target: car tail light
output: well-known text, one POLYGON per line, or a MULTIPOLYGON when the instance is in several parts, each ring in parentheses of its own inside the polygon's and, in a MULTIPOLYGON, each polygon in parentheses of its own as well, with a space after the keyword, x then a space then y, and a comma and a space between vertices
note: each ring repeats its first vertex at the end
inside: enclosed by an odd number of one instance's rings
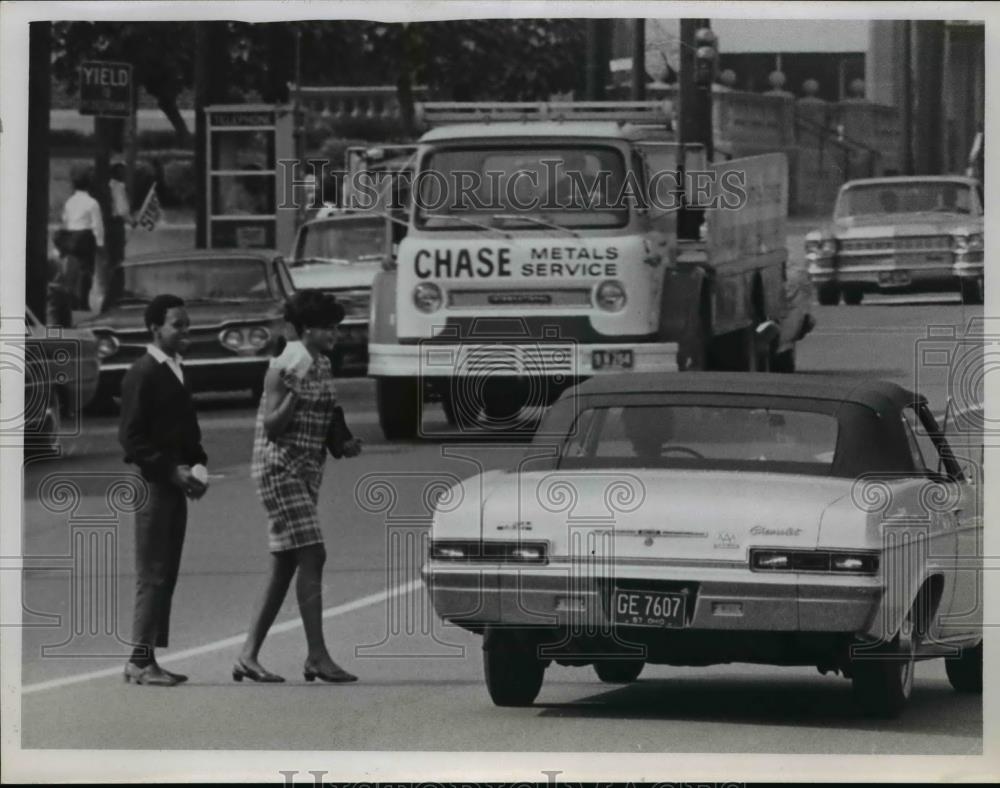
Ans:
POLYGON ((524 563, 545 564, 548 559, 548 543, 543 541, 503 541, 453 540, 432 540, 429 550, 429 559, 441 561, 461 561, 483 563, 524 563))
POLYGON ((750 568, 755 571, 779 571, 854 574, 876 574, 879 566, 878 554, 869 552, 844 552, 797 550, 753 549, 750 553, 750 568))

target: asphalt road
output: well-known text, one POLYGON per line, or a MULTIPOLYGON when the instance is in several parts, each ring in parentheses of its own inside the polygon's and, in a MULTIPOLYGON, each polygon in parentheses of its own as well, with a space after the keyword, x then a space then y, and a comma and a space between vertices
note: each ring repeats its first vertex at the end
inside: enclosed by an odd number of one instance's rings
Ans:
MULTIPOLYGON (((130 625, 133 585, 131 516, 114 512, 128 501, 108 493, 124 471, 112 418, 87 419, 62 460, 29 463, 24 472, 24 580, 22 744, 32 748, 500 751, 690 753, 976 754, 982 750, 982 701, 951 691, 941 661, 918 664, 913 701, 900 720, 872 722, 858 716, 848 681, 810 669, 729 665, 706 668, 647 667, 638 682, 626 688, 600 684, 591 668, 551 667, 535 706, 508 710, 492 706, 483 683, 479 638, 436 621, 418 579, 428 512, 421 496, 429 484, 510 463, 524 445, 452 441, 440 410, 433 408, 425 424, 437 437, 407 444, 387 444, 378 433, 371 382, 356 378, 338 383, 352 427, 366 442, 362 458, 330 463, 320 498, 329 556, 325 578, 326 632, 334 657, 362 679, 351 687, 305 684, 301 675, 304 641, 293 598, 288 599, 261 657, 265 665, 289 678, 285 686, 234 684, 229 673, 267 566, 264 517, 248 476, 254 408, 241 396, 205 398, 200 409, 212 477, 209 495, 192 507, 182 571, 174 603, 172 648, 161 653, 161 663, 191 675, 190 683, 169 691, 123 685, 121 671, 130 625), (384 481, 396 492, 394 501, 381 495, 384 481)), ((939 410, 949 394, 965 396, 981 384, 981 369, 962 341, 967 325, 983 311, 943 297, 871 299, 859 307, 814 308, 819 326, 799 347, 799 370, 882 377, 923 390, 939 410)))

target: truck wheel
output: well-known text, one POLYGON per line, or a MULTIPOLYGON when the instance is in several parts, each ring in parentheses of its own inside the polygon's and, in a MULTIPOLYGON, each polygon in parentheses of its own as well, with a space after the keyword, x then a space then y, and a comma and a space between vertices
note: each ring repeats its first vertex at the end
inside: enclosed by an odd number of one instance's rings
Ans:
POLYGON ((403 440, 415 438, 419 428, 421 419, 421 403, 419 381, 414 378, 378 378, 376 382, 376 402, 380 426, 386 440, 403 440))
POLYGON ((822 305, 827 306, 834 306, 839 303, 841 295, 840 288, 835 284, 826 283, 817 285, 816 290, 818 302, 822 305))
POLYGON ((534 702, 542 686, 546 665, 536 656, 534 644, 524 642, 509 632, 495 630, 487 633, 488 640, 484 640, 483 659, 486 686, 493 703, 498 706, 529 706, 534 702))
POLYGON ((851 666, 853 690, 857 703, 867 716, 889 719, 899 716, 912 694, 915 662, 916 640, 914 636, 905 634, 909 625, 905 623, 896 640, 898 645, 897 652, 902 655, 897 659, 875 656, 868 659, 860 659, 851 666))
POLYGON ((641 659, 610 659, 599 661, 594 663, 595 672, 602 682, 614 684, 629 684, 636 680, 645 666, 645 661, 641 659))
POLYGON ((864 295, 864 291, 859 287, 843 287, 843 295, 844 303, 848 305, 858 305, 862 302, 864 295))
POLYGON ((973 648, 963 648, 959 657, 945 660, 946 670, 949 681, 954 689, 961 692, 976 693, 982 693, 983 686, 982 673, 983 651, 983 641, 973 648))
POLYGON ((461 430, 475 429, 481 408, 479 403, 472 398, 463 395, 462 391, 450 387, 459 386, 461 382, 450 384, 448 389, 442 393, 442 407, 448 424, 461 430))
POLYGON ((963 303, 971 305, 982 305, 984 302, 984 280, 980 278, 975 280, 965 279, 960 279, 960 290, 963 303))

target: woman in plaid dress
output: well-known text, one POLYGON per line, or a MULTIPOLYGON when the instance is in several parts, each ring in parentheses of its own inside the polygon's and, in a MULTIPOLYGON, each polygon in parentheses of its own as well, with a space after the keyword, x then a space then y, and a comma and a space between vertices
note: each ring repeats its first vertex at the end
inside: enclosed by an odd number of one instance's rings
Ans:
MULTIPOLYGON (((322 629, 322 571, 326 555, 317 513, 319 491, 326 459, 326 440, 335 407, 335 389, 328 354, 335 344, 337 326, 345 314, 334 297, 314 290, 297 291, 286 307, 285 317, 294 327, 301 343, 291 343, 280 358, 273 359, 265 377, 264 391, 257 416, 251 473, 269 520, 269 546, 272 556, 271 571, 265 591, 255 611, 245 644, 232 672, 234 680, 277 682, 285 679, 264 669, 258 661, 259 650, 284 600, 293 577, 297 571, 296 591, 309 651, 303 670, 306 680, 320 679, 332 682, 355 681, 356 677, 339 667, 327 652, 322 629)), ((345 456, 357 456, 361 444, 351 440, 344 448, 345 456)))

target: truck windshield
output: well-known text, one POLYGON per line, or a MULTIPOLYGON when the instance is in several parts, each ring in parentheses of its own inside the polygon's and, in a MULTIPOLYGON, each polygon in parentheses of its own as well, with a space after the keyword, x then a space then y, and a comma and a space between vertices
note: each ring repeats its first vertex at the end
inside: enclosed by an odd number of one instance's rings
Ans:
POLYGON ((382 256, 386 243, 385 221, 380 217, 375 217, 369 220, 342 220, 322 221, 304 225, 300 233, 295 253, 296 260, 331 260, 351 262, 366 261, 382 256))
POLYGON ((971 214, 975 208, 971 189, 966 184, 943 181, 914 181, 910 182, 893 182, 871 183, 849 187, 842 192, 837 203, 835 218, 882 214, 936 212, 971 214))
POLYGON ((519 229, 518 217, 523 216, 524 229, 548 225, 554 228, 607 228, 624 226, 628 220, 625 162, 621 152, 612 146, 506 146, 500 147, 448 148, 435 151, 426 157, 415 184, 416 224, 423 229, 455 229, 469 226, 456 219, 463 217, 509 229, 519 229))

